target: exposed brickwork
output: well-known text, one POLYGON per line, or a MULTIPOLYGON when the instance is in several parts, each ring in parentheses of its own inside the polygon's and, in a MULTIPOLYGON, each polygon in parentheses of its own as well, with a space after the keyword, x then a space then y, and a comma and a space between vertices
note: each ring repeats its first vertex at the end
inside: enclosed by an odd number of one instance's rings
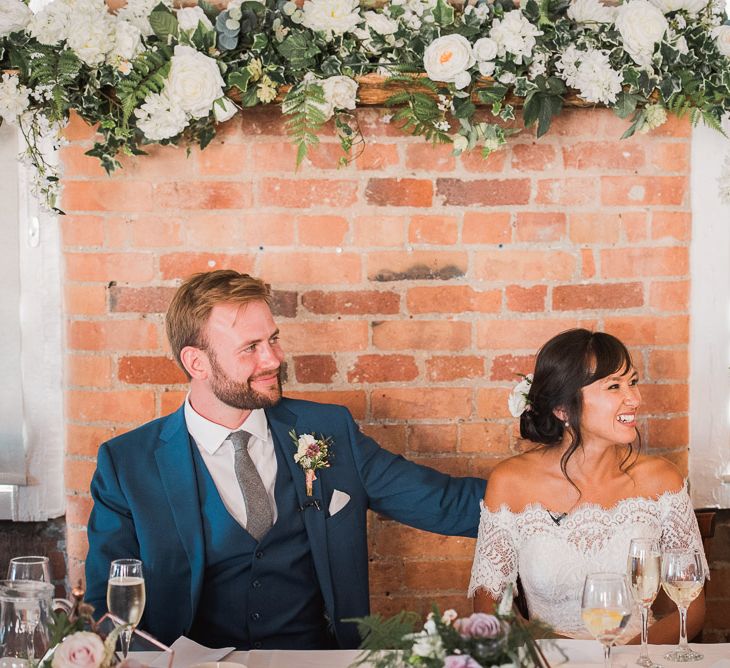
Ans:
MULTIPOLYGON (((226 124, 206 152, 154 147, 152 156, 125 159, 125 169, 108 179, 83 152, 90 146, 91 132, 76 118, 68 129, 62 206, 69 215, 62 221, 68 346, 66 365, 68 533, 69 571, 77 575, 86 553, 85 524, 89 509, 88 486, 98 442, 175 409, 184 396, 184 379, 169 358, 162 315, 179 280, 193 272, 228 266, 263 277, 275 288, 274 307, 288 359, 288 395, 347 405, 365 429, 389 449, 449 472, 486 476, 498 461, 521 448, 505 399, 519 373, 529 372, 536 348, 555 333, 574 325, 606 329, 623 338, 635 353, 647 404, 640 428, 648 448, 685 467, 688 432, 689 241, 689 123, 671 120, 656 133, 619 142, 626 125, 607 110, 568 111, 540 141, 529 131, 513 137, 508 147, 483 160, 476 154, 454 158, 445 147, 430 148, 382 122, 383 110, 368 109, 357 112, 368 145, 349 167, 337 169, 339 153, 331 135, 297 172, 280 116, 256 108, 226 124)), ((434 537, 373 516, 370 520, 373 609, 386 613, 407 607, 426 612, 432 600, 466 611, 464 591, 473 550, 472 539, 434 537)), ((730 592, 730 521, 719 524, 708 605, 711 634, 727 639, 726 614, 730 592)))

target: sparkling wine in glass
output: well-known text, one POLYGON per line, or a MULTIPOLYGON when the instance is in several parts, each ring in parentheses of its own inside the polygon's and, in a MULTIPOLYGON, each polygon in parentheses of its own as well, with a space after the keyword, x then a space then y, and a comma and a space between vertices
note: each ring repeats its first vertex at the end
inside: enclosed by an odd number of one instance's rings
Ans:
POLYGON ((631 616, 632 606, 632 598, 624 575, 609 573, 588 574, 584 584, 581 605, 581 611, 583 622, 590 633, 604 646, 604 668, 611 668, 611 648, 626 626, 631 616))
POLYGON ((123 657, 127 656, 132 635, 134 630, 141 620, 145 605, 145 586, 141 561, 136 559, 120 559, 111 562, 107 593, 107 608, 111 614, 125 622, 125 626, 120 635, 120 640, 123 657))
POLYGON ((661 553, 658 541, 651 539, 636 538, 631 540, 628 557, 627 572, 631 592, 634 600, 639 607, 641 616, 641 651, 636 663, 647 668, 658 667, 648 655, 648 624, 649 610, 655 599, 660 585, 661 563, 661 553))
POLYGON ((687 610, 692 602, 702 590, 705 579, 705 573, 703 556, 699 550, 675 549, 663 551, 662 558, 661 578, 662 586, 669 597, 678 606, 680 618, 680 635, 678 647, 665 655, 666 659, 678 662, 688 662, 701 660, 703 655, 692 650, 688 645, 686 623, 687 610))

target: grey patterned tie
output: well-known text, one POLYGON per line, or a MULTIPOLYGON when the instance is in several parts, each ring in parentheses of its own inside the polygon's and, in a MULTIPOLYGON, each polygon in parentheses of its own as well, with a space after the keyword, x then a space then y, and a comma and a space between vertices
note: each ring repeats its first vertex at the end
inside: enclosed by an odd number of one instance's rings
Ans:
POLYGON ((245 501, 247 517, 246 530, 259 542, 271 527, 273 522, 273 516, 267 493, 262 480, 248 451, 248 444, 251 434, 239 430, 230 433, 229 438, 234 446, 234 469, 245 501))

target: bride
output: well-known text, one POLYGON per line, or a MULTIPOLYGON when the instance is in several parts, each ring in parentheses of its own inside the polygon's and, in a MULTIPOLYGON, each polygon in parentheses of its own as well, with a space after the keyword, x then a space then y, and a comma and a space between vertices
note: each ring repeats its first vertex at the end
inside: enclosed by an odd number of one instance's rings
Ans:
MULTIPOLYGON (((535 370, 520 419, 520 436, 536 444, 533 449, 500 463, 491 474, 484 499, 469 591, 475 598, 475 611, 491 612, 508 584, 515 582, 519 574, 531 617, 542 619, 563 637, 591 638, 580 618, 580 599, 587 572, 625 572, 631 538, 657 538, 661 546, 703 549, 696 520, 683 478, 675 467, 663 458, 643 454, 632 445, 638 438, 636 419, 641 400, 637 373, 627 348, 610 334, 575 329, 561 333, 546 343, 537 355, 535 370)), ((654 605, 652 618, 648 637, 651 643, 672 643, 678 640, 679 617, 675 606, 661 593, 654 605)), ((704 593, 690 606, 686 623, 689 639, 701 630, 704 619, 704 593)), ((623 637, 637 643, 641 620, 636 613, 623 637)))

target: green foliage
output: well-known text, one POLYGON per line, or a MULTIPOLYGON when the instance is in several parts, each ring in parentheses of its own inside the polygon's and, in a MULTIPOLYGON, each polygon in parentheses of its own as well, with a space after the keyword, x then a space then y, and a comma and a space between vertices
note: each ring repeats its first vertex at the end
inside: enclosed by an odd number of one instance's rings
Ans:
POLYGON ((443 0, 438 0, 436 6, 431 11, 436 25, 443 27, 451 26, 454 22, 455 14, 454 8, 443 0))
POLYGON ((317 132, 327 120, 323 108, 326 104, 324 92, 320 84, 303 81, 300 85, 293 87, 287 94, 282 104, 282 112, 291 117, 286 123, 286 129, 297 147, 296 166, 298 167, 306 156, 309 148, 319 143, 317 132))
POLYGON ((525 99, 523 117, 526 127, 530 127, 537 122, 537 136, 541 137, 548 131, 553 117, 559 114, 563 105, 563 100, 562 96, 567 90, 564 82, 556 77, 538 77, 536 81, 537 87, 529 92, 525 99))
POLYGON ((169 44, 171 40, 177 38, 179 31, 178 21, 174 13, 165 4, 161 3, 154 8, 149 17, 149 21, 155 35, 161 40, 163 44, 169 44))
POLYGON ((170 68, 172 53, 168 47, 161 47, 156 51, 146 51, 139 55, 132 63, 132 70, 117 86, 117 95, 121 103, 122 112, 121 117, 122 125, 126 125, 132 113, 144 100, 150 93, 159 93, 164 89, 167 75, 170 68))

